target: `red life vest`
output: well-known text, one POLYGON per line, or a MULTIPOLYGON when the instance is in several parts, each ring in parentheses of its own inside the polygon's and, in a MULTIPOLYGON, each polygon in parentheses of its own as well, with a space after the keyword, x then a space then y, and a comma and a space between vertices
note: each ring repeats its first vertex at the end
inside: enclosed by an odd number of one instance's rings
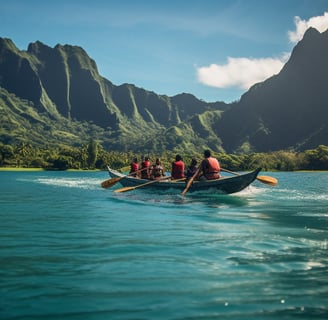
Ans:
POLYGON ((172 162, 172 170, 171 174, 172 178, 177 179, 184 178, 184 162, 180 160, 178 161, 176 161, 172 162))
MULTIPOLYGON (((131 173, 135 172, 139 170, 139 164, 134 162, 132 162, 131 165, 130 173, 131 173)), ((136 174, 132 174, 132 176, 136 177, 137 176, 137 172, 136 174)))
POLYGON ((141 169, 145 169, 146 170, 142 170, 141 173, 141 178, 145 179, 149 179, 150 177, 150 165, 151 165, 150 161, 143 161, 141 165, 141 169), (146 169, 144 168, 148 168, 146 169))
POLYGON ((208 163, 208 166, 206 166, 204 174, 207 179, 210 180, 216 179, 220 178, 220 166, 219 162, 216 158, 212 157, 210 157, 206 159, 208 163))

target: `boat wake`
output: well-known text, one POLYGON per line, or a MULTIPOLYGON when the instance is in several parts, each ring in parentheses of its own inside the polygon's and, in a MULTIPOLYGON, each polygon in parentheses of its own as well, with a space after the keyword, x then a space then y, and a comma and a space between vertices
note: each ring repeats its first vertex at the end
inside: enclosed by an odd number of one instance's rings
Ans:
POLYGON ((149 192, 144 192, 144 190, 134 190, 130 192, 122 193, 111 193, 112 197, 111 200, 134 203, 138 206, 138 203, 143 205, 147 204, 151 205, 158 204, 162 206, 179 205, 194 205, 197 203, 212 207, 234 207, 247 206, 250 202, 254 202, 255 195, 265 192, 264 188, 259 188, 252 186, 250 186, 240 192, 228 195, 226 194, 219 193, 215 190, 211 191, 196 191, 183 196, 177 190, 171 189, 173 190, 159 191, 157 190, 155 194, 149 192))
POLYGON ((36 182, 40 184, 44 184, 53 186, 58 187, 74 188, 83 189, 99 189, 99 179, 93 178, 61 178, 63 177, 57 178, 48 178, 44 177, 42 178, 38 178, 37 177, 36 182))
POLYGON ((280 189, 276 191, 276 193, 281 199, 288 200, 293 200, 297 201, 302 200, 327 200, 327 195, 326 193, 314 192, 313 193, 309 192, 305 193, 301 190, 285 189, 280 189))

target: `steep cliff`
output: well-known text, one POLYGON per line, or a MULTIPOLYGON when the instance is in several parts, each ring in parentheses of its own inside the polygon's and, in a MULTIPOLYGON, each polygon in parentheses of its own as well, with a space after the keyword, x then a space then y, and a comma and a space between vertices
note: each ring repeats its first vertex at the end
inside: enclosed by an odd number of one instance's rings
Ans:
POLYGON ((316 29, 310 28, 294 49, 289 60, 278 75, 272 77, 261 83, 255 85, 243 95, 240 101, 227 111, 223 115, 217 126, 216 132, 221 138, 223 142, 223 148, 228 151, 245 150, 267 151, 285 149, 293 149, 300 150, 315 147, 320 144, 328 144, 328 31, 321 34, 316 29))
POLYGON ((0 54, 1 120, 0 140, 16 142, 26 138, 18 128, 37 123, 38 138, 33 140, 33 132, 25 131, 32 143, 58 143, 58 137, 48 132, 61 132, 65 143, 78 143, 88 135, 97 139, 109 148, 117 150, 147 150, 151 151, 178 150, 190 151, 210 148, 215 151, 239 152, 268 151, 284 149, 302 150, 316 147, 320 144, 328 145, 328 31, 321 33, 311 27, 294 49, 289 60, 279 74, 255 85, 241 97, 240 101, 228 105, 222 102, 208 103, 198 99, 191 94, 183 93, 173 97, 157 94, 131 84, 115 85, 98 73, 96 62, 80 47, 67 45, 57 45, 53 48, 47 46, 38 41, 29 45, 28 51, 20 51, 10 39, 0 39, 0 54), (44 142, 41 137, 48 137, 44 142), (11 126, 15 126, 15 130, 11 130, 11 126))

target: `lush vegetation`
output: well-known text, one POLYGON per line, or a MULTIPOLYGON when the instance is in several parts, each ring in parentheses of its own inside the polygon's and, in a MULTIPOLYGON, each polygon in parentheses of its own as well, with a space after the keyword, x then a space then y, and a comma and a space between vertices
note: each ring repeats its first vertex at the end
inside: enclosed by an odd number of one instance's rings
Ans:
MULTIPOLYGON (((5 165, 38 166, 48 168, 103 168, 105 163, 125 163, 131 159, 131 153, 158 154, 169 164, 175 153, 180 153, 187 163, 192 154, 201 159, 203 149, 215 150, 223 165, 246 170, 256 165, 272 170, 288 170, 325 168, 321 160, 312 161, 311 151, 304 151, 327 143, 328 130, 327 121, 327 100, 326 87, 321 85, 327 78, 327 48, 325 35, 311 29, 298 46, 304 48, 295 50, 281 73, 254 86, 237 101, 230 104, 219 102, 207 103, 186 92, 172 97, 157 94, 131 84, 116 85, 99 74, 95 63, 81 47, 67 45, 51 48, 39 41, 29 45, 27 52, 19 50, 10 39, 0 39, 0 83, 0 140, 4 145, 0 161, 5 165), (293 150, 298 153, 283 151, 267 154, 262 154, 271 150, 293 150), (90 139, 98 142, 86 143, 90 139)), ((314 157, 322 158, 316 149, 314 157)))
MULTIPOLYGON (((72 147, 66 146, 51 148, 44 148, 23 143, 16 145, 9 145, 0 143, 0 167, 7 167, 42 168, 52 170, 81 169, 81 170, 92 169, 106 169, 106 165, 110 165, 113 168, 127 170, 131 160, 136 156, 140 162, 145 155, 150 156, 151 160, 155 161, 156 157, 160 157, 166 169, 169 170, 171 163, 175 157, 175 153, 168 151, 162 154, 146 154, 131 152, 122 152, 107 150, 96 140, 93 140, 88 143, 84 144, 79 147, 72 147)), ((285 171, 308 170, 328 170, 328 147, 320 144, 317 148, 301 152, 283 151, 279 151, 268 153, 234 154, 216 153, 212 154, 219 159, 222 167, 231 170, 236 171, 251 170, 260 166, 265 171, 285 171)), ((180 153, 186 164, 190 164, 191 158, 202 159, 202 150, 198 153, 180 153)))

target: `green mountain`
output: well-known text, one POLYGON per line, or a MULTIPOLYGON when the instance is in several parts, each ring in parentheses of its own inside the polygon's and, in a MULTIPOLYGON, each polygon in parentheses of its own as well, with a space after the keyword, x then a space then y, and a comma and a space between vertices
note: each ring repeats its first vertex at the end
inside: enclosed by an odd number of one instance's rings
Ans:
POLYGON ((162 95, 128 84, 117 86, 99 74, 96 64, 81 47, 66 45, 56 45, 53 49, 40 42, 29 44, 27 51, 20 51, 10 39, 0 38, 0 142, 7 144, 29 143, 41 146, 80 145, 92 139, 97 140, 110 150, 152 152, 161 152, 168 150, 183 152, 193 152, 209 148, 215 151, 237 152, 270 151, 285 149, 303 150, 316 147, 320 144, 328 145, 328 92, 328 31, 321 33, 311 27, 294 49, 290 58, 280 73, 254 86, 241 97, 240 101, 230 104, 222 102, 208 103, 198 99, 191 94, 183 93, 173 97, 162 95))
POLYGON ((157 151, 172 150, 181 144, 194 148, 194 142, 201 145, 207 145, 207 139, 216 149, 220 149, 221 141, 212 131, 207 129, 207 118, 218 116, 227 106, 224 102, 207 103, 185 93, 172 97, 157 94, 137 87, 131 84, 115 85, 99 75, 96 64, 82 48, 68 45, 51 48, 39 42, 30 44, 27 51, 19 51, 11 40, 0 38, 0 110, 2 117, 0 132, 1 142, 8 143, 31 142, 35 144, 79 144, 86 139, 95 138, 112 150, 143 150, 147 149, 157 151), (210 111, 215 112, 210 117, 205 114, 210 111))
POLYGON ((270 151, 287 149, 304 150, 316 147, 321 144, 328 145, 328 31, 321 33, 311 27, 294 49, 289 60, 278 75, 272 77, 261 83, 255 85, 241 97, 240 101, 228 110, 216 124, 216 134, 221 137, 224 149, 229 152, 238 150, 245 151, 270 151))

